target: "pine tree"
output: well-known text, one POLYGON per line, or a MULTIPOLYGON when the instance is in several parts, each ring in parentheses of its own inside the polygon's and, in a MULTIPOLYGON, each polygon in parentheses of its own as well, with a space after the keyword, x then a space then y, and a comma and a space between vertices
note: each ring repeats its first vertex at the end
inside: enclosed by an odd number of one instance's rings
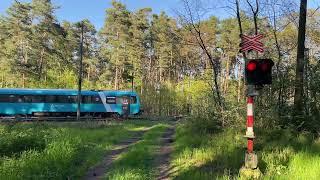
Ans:
POLYGON ((110 67, 109 65, 110 70, 115 72, 114 79, 114 89, 119 89, 120 83, 123 84, 125 79, 128 75, 127 67, 131 64, 128 57, 128 50, 130 47, 130 40, 132 37, 132 33, 130 33, 130 28, 131 24, 130 17, 130 12, 126 8, 126 6, 121 3, 117 1, 113 0, 112 3, 112 8, 107 9, 106 16, 105 25, 101 31, 101 35, 105 41, 106 45, 104 45, 105 49, 104 50, 104 56, 109 56, 110 60, 110 67))
POLYGON ((145 78, 147 74, 147 66, 149 58, 149 53, 151 49, 150 44, 150 25, 149 21, 150 15, 152 10, 149 8, 143 8, 145 9, 141 9, 134 13, 131 13, 131 20, 132 24, 130 30, 131 35, 132 33, 132 37, 130 40, 130 58, 133 66, 131 70, 133 72, 129 73, 134 76, 130 78, 134 78, 138 80, 141 79, 140 85, 143 86, 144 81, 145 83, 145 78))
MULTIPOLYGON (((21 77, 22 81, 21 82, 17 82, 16 78, 11 79, 11 75, 6 81, 10 81, 11 86, 25 86, 25 81, 27 74, 32 74, 33 70, 28 66, 32 49, 31 45, 32 37, 32 26, 31 7, 30 3, 22 3, 15 1, 12 5, 7 11, 7 16, 3 17, 1 21, 1 41, 2 41, 1 45, 2 56, 0 57, 1 63, 8 65, 6 66, 2 66, 0 71, 4 72, 11 73, 15 76, 21 77), (2 69, 4 67, 8 68, 2 69)), ((2 84, 7 84, 7 82, 2 82, 2 84)))
POLYGON ((32 4, 32 13, 34 25, 33 28, 33 40, 32 45, 33 49, 32 60, 32 64, 36 69, 36 75, 39 81, 46 76, 46 72, 47 68, 54 64, 55 64, 54 59, 54 51, 55 47, 56 39, 59 35, 57 30, 57 21, 55 15, 54 17, 54 12, 55 8, 51 2, 51 0, 33 0, 31 6, 32 4))

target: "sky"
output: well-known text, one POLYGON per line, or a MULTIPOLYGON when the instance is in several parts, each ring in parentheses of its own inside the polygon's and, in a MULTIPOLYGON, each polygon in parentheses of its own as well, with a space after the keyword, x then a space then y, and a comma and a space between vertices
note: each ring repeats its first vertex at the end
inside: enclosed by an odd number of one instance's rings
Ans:
MULTIPOLYGON (((65 20, 73 22, 77 22, 83 19, 88 19, 94 24, 97 29, 100 29, 104 24, 105 14, 105 10, 111 7, 111 0, 52 0, 53 4, 60 7, 55 11, 59 21, 65 20)), ((119 0, 125 4, 130 11, 134 11, 141 8, 150 7, 153 9, 153 13, 159 14, 162 11, 164 11, 171 16, 175 16, 175 10, 179 10, 181 6, 180 0, 119 0)), ((0 0, 0 15, 5 13, 7 8, 11 6, 11 5, 14 0, 0 0)), ((225 9, 220 8, 215 10, 215 15, 220 18, 224 18, 230 16, 225 9)), ((308 0, 309 7, 318 7, 320 4, 319 0, 308 0)), ((25 2, 29 2, 32 0, 19 0, 25 2)), ((220 0, 210 0, 218 2, 220 0)))
MULTIPOLYGON (((94 24, 97 29, 100 29, 103 25, 105 17, 105 10, 111 7, 111 0, 52 0, 54 5, 60 6, 61 7, 55 11, 59 21, 66 20, 73 22, 76 22, 86 18, 90 20, 94 24)), ((161 13, 159 12, 164 11, 173 17, 174 13, 173 9, 179 6, 179 0, 121 0, 122 3, 126 4, 127 8, 133 11, 139 9, 139 8, 150 7, 153 9, 153 13, 161 13)), ((6 9, 11 6, 11 5, 14 0, 0 0, 0 14, 5 14, 6 9)), ((29 2, 32 0, 21 0, 24 2, 29 2)))

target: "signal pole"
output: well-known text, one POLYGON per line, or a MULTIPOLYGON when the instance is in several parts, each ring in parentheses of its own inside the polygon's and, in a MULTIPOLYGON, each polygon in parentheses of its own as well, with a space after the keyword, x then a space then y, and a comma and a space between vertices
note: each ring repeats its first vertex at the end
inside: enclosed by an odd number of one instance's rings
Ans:
POLYGON ((81 111, 81 96, 82 80, 82 68, 83 52, 83 26, 84 26, 82 21, 81 24, 81 33, 80 50, 80 57, 79 66, 78 83, 78 88, 77 105, 77 121, 81 120, 80 119, 81 111))
POLYGON ((247 124, 246 137, 248 138, 247 145, 247 152, 249 153, 253 153, 253 139, 255 138, 253 128, 254 121, 253 110, 253 104, 254 98, 253 96, 249 96, 247 102, 247 124))
POLYGON ((253 96, 249 94, 247 100, 247 128, 245 136, 247 139, 247 151, 245 155, 245 168, 250 169, 257 169, 258 163, 257 155, 255 154, 253 150, 254 140, 255 137, 253 129, 254 121, 254 114, 253 108, 254 96, 253 96))

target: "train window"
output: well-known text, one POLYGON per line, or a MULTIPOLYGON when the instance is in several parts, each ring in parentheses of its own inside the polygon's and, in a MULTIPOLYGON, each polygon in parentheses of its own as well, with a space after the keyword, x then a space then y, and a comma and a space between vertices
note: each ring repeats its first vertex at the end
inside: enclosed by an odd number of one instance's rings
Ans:
POLYGON ((9 101, 10 103, 14 103, 18 101, 18 96, 16 95, 9 95, 9 101))
POLYGON ((82 103, 86 104, 90 104, 91 102, 91 96, 89 96, 85 95, 85 97, 83 94, 82 99, 82 103))
POLYGON ((16 95, 8 95, 2 94, 4 95, 0 95, 0 102, 13 103, 23 103, 25 102, 25 98, 24 97, 26 96, 16 95))
POLYGON ((109 104, 116 104, 116 97, 107 97, 106 99, 106 103, 109 104))
POLYGON ((46 96, 45 97, 45 103, 55 103, 56 101, 56 96, 54 95, 48 95, 46 96))
POLYGON ((132 104, 136 104, 137 103, 137 99, 136 96, 131 96, 131 100, 130 103, 132 104))
POLYGON ((125 96, 123 97, 117 97, 116 99, 116 103, 119 104, 128 104, 131 103, 127 101, 129 101, 129 97, 125 96))
POLYGON ((92 103, 97 104, 102 103, 102 102, 99 96, 92 96, 92 103))
POLYGON ((56 98, 56 102, 59 103, 68 103, 68 99, 67 96, 61 95, 57 95, 56 98))
POLYGON ((22 96, 17 96, 17 102, 20 103, 24 103, 24 97, 22 96))
POLYGON ((24 95, 23 97, 23 101, 26 103, 31 103, 32 101, 32 96, 30 95, 24 95))
POLYGON ((77 103, 77 98, 78 100, 77 96, 67 96, 69 104, 70 103, 77 103))
POLYGON ((33 96, 32 97, 32 103, 44 103, 45 97, 46 96, 35 95, 33 96))
POLYGON ((116 100, 116 104, 122 104, 123 102, 123 98, 121 97, 117 97, 116 100))
POLYGON ((9 102, 9 95, 3 94, 4 95, 0 95, 0 102, 9 102))

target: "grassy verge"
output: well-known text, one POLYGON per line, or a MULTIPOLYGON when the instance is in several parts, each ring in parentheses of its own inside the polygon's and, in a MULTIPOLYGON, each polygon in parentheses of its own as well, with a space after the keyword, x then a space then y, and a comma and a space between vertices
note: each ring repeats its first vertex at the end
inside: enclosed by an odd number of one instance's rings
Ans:
POLYGON ((94 123, 39 123, 27 124, 5 125, 0 125, 0 179, 64 179, 68 178, 75 179, 79 179, 86 171, 89 167, 97 163, 104 153, 112 148, 117 142, 130 136, 136 131, 152 125, 152 123, 144 121, 145 122, 135 122, 115 123, 106 125, 94 123))
POLYGON ((159 146, 159 140, 161 136, 168 127, 168 125, 163 124, 159 124, 152 127, 148 132, 144 134, 143 139, 131 147, 128 152, 122 154, 114 163, 111 171, 107 173, 106 179, 120 180, 124 180, 128 179, 133 180, 137 180, 154 179, 156 172, 153 171, 155 170, 153 167, 155 151, 159 146))
MULTIPOLYGON (((210 133, 212 134, 195 132, 185 124, 181 124, 177 128, 174 157, 172 161, 173 171, 173 179, 237 179, 239 170, 243 164, 244 160, 244 155, 246 144, 246 139, 242 137, 245 130, 229 129, 220 132, 210 133)), ((259 167, 264 175, 263 179, 320 179, 320 140, 307 133, 297 134, 288 130, 273 130, 257 129, 256 133, 257 139, 255 147, 259 160, 259 167)))

